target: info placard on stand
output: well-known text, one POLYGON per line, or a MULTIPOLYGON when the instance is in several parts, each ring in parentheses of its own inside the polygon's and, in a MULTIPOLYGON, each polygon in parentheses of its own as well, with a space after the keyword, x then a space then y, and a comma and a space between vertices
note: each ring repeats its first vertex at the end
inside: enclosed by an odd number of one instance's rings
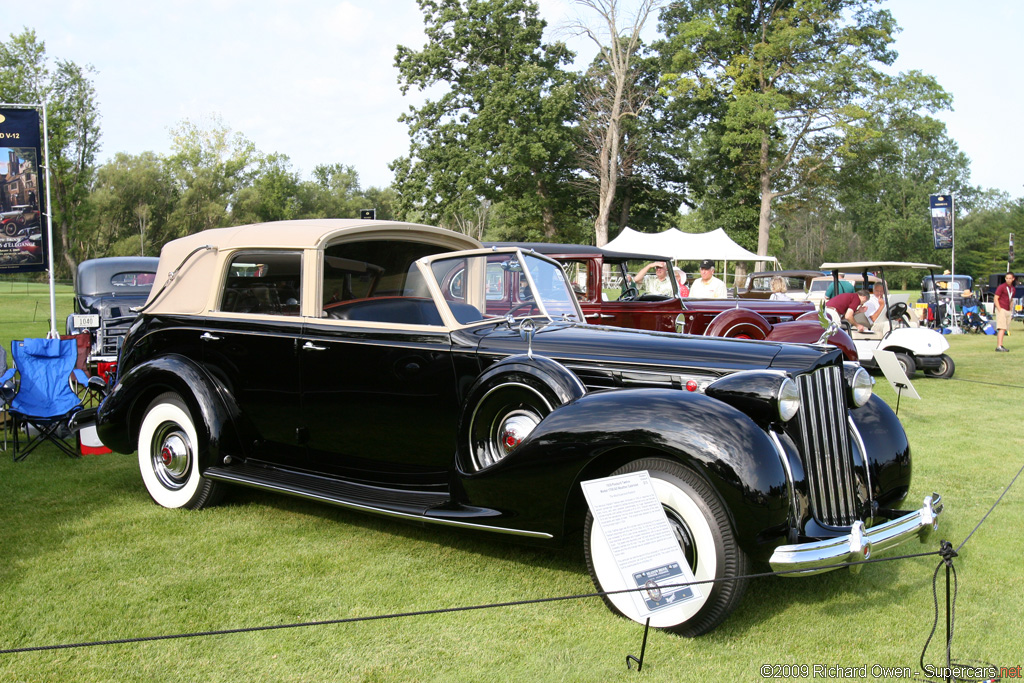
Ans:
POLYGON ((898 414, 899 402, 903 396, 920 400, 921 399, 898 361, 894 352, 886 350, 875 350, 874 359, 897 395, 896 413, 898 414))
POLYGON ((592 544, 592 559, 604 590, 647 589, 623 595, 610 597, 622 613, 641 624, 651 617, 651 624, 657 626, 657 615, 703 597, 699 586, 676 585, 692 582, 694 577, 658 498, 648 472, 642 471, 611 477, 582 482, 583 491, 595 520, 592 544))

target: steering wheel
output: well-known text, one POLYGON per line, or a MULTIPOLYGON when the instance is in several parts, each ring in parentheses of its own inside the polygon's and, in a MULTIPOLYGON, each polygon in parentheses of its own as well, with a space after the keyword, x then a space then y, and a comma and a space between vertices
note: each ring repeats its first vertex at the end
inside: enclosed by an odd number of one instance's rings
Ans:
POLYGON ((534 302, 532 300, 528 301, 522 302, 514 306, 508 311, 506 315, 510 315, 515 317, 516 313, 522 309, 527 307, 534 308, 534 302))
POLYGON ((886 316, 891 320, 903 319, 907 314, 908 311, 906 303, 901 302, 890 305, 886 316))
POLYGON ((620 301, 635 301, 639 296, 638 288, 634 284, 630 283, 625 288, 617 300, 620 301))

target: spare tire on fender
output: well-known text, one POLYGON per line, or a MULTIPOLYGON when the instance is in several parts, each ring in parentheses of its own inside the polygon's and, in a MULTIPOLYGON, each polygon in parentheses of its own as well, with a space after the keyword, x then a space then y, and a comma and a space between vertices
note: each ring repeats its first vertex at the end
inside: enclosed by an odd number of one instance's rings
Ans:
POLYGON ((707 336, 764 340, 770 333, 773 327, 763 316, 751 310, 740 308, 735 308, 724 311, 715 317, 705 330, 704 335, 707 336))
POLYGON ((486 469, 513 452, 543 419, 554 410, 586 394, 586 387, 572 371, 554 360, 538 356, 517 355, 502 360, 488 368, 474 383, 468 392, 459 426, 459 444, 463 468, 470 472, 486 469))

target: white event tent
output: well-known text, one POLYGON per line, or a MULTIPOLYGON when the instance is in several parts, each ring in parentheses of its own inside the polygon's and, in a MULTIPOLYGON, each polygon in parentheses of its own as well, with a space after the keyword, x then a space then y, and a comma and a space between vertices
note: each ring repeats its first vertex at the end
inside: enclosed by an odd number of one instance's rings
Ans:
POLYGON ((658 233, 642 233, 626 227, 619 236, 607 243, 604 248, 619 252, 663 255, 678 261, 696 261, 706 259, 725 262, 722 273, 726 273, 728 261, 760 261, 771 262, 777 265, 777 258, 769 256, 760 256, 740 246, 729 237, 722 228, 706 233, 685 233, 675 228, 658 233))

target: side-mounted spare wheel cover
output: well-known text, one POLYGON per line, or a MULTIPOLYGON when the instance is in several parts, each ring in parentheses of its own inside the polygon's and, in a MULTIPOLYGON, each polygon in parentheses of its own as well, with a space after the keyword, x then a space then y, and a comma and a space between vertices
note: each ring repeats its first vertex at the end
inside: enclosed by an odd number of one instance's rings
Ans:
POLYGON ((468 472, 481 471, 497 463, 517 449, 543 419, 556 409, 584 395, 587 389, 576 375, 560 363, 545 357, 520 355, 507 358, 490 367, 477 379, 469 390, 459 429, 459 440, 463 469, 468 472))
POLYGON ((737 308, 724 311, 714 318, 705 331, 704 336, 763 340, 772 332, 772 325, 761 315, 748 309, 737 308))

